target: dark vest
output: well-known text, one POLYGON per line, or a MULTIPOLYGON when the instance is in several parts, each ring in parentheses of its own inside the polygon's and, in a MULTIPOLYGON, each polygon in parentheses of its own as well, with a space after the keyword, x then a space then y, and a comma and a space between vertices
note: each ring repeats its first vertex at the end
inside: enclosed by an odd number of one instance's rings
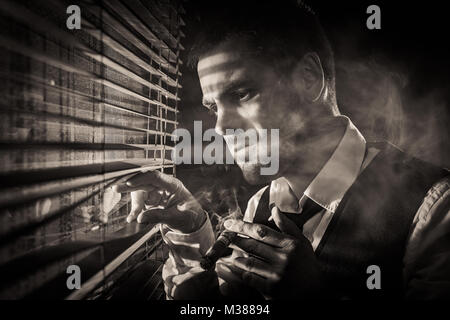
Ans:
MULTIPOLYGON (((425 196, 434 183, 448 175, 448 171, 436 167, 407 155, 391 144, 383 143, 368 144, 381 150, 359 176, 347 192, 338 207, 315 253, 319 261, 328 284, 334 296, 338 298, 364 299, 369 298, 397 298, 402 296, 403 290, 402 263, 409 233, 413 219, 425 196), (381 273, 381 289, 368 289, 366 282, 371 273, 367 274, 367 268, 371 265, 379 266, 381 273)), ((266 215, 259 206, 254 222, 263 223, 266 215)), ((271 222, 270 227, 276 227, 271 222)))

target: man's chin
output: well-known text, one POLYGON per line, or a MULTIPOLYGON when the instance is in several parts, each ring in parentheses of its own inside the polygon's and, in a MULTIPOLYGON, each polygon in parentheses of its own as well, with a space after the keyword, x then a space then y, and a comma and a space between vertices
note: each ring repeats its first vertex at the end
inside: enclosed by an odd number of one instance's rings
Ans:
POLYGON ((268 183, 274 179, 275 179, 275 177, 270 175, 261 175, 261 165, 257 164, 242 163, 237 165, 241 168, 244 179, 251 185, 257 185, 264 184, 268 183))

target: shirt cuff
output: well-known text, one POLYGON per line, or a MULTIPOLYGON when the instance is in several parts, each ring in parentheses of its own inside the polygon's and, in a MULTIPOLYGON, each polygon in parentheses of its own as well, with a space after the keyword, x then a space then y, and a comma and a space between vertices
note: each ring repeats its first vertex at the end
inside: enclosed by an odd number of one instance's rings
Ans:
POLYGON ((190 233, 182 233, 173 231, 165 225, 160 224, 160 229, 164 242, 168 245, 176 264, 181 264, 193 267, 198 266, 201 258, 213 244, 215 240, 215 238, 211 222, 208 216, 201 227, 197 231, 190 233))

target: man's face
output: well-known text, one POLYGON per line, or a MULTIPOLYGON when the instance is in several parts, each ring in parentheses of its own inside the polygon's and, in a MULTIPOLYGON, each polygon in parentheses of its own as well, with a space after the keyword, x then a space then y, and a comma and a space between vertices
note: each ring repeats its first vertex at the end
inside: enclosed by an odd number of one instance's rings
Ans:
MULTIPOLYGON (((218 134, 223 135, 230 150, 230 135, 225 134, 227 129, 241 129, 246 132, 252 130, 267 129, 269 138, 271 129, 278 129, 280 140, 278 147, 283 151, 283 157, 287 154, 284 143, 291 136, 302 130, 304 118, 302 114, 300 99, 290 85, 281 81, 281 77, 270 67, 241 53, 230 46, 213 51, 200 59, 198 65, 198 72, 203 95, 203 105, 215 112, 217 119, 215 128, 218 134)), ((261 164, 243 162, 236 159, 236 154, 257 152, 258 145, 248 143, 235 146, 235 158, 237 163, 241 168, 247 181, 254 184, 264 183, 276 178, 273 176, 262 176, 260 172, 261 164)), ((267 150, 271 149, 270 143, 278 143, 278 141, 267 141, 267 150)), ((283 164, 280 158, 280 169, 283 164)))

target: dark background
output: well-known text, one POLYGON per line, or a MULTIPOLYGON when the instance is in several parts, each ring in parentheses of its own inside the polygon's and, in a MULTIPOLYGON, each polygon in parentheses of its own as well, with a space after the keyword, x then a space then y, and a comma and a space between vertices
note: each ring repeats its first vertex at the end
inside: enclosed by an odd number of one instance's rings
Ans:
MULTIPOLYGON (((448 41, 448 13, 443 3, 438 1, 417 2, 407 1, 309 1, 308 3, 318 15, 334 49, 336 68, 336 83, 338 104, 342 113, 350 117, 368 140, 388 139, 406 151, 420 158, 441 166, 450 167, 450 150, 448 142, 449 135, 450 67, 448 41), (370 4, 377 4, 381 10, 381 30, 368 30, 365 22, 370 15, 365 12, 370 4)), ((214 126, 214 119, 201 105, 201 93, 196 72, 188 67, 185 62, 182 71, 182 113, 180 119, 181 127, 192 128, 194 120, 203 120, 203 129, 214 126)), ((183 53, 183 61, 187 61, 190 44, 198 26, 190 18, 190 13, 198 4, 194 1, 188 1, 183 4, 187 12, 185 16, 186 23, 184 44, 186 49, 183 53)), ((276 2, 283 6, 283 1, 276 2)))

